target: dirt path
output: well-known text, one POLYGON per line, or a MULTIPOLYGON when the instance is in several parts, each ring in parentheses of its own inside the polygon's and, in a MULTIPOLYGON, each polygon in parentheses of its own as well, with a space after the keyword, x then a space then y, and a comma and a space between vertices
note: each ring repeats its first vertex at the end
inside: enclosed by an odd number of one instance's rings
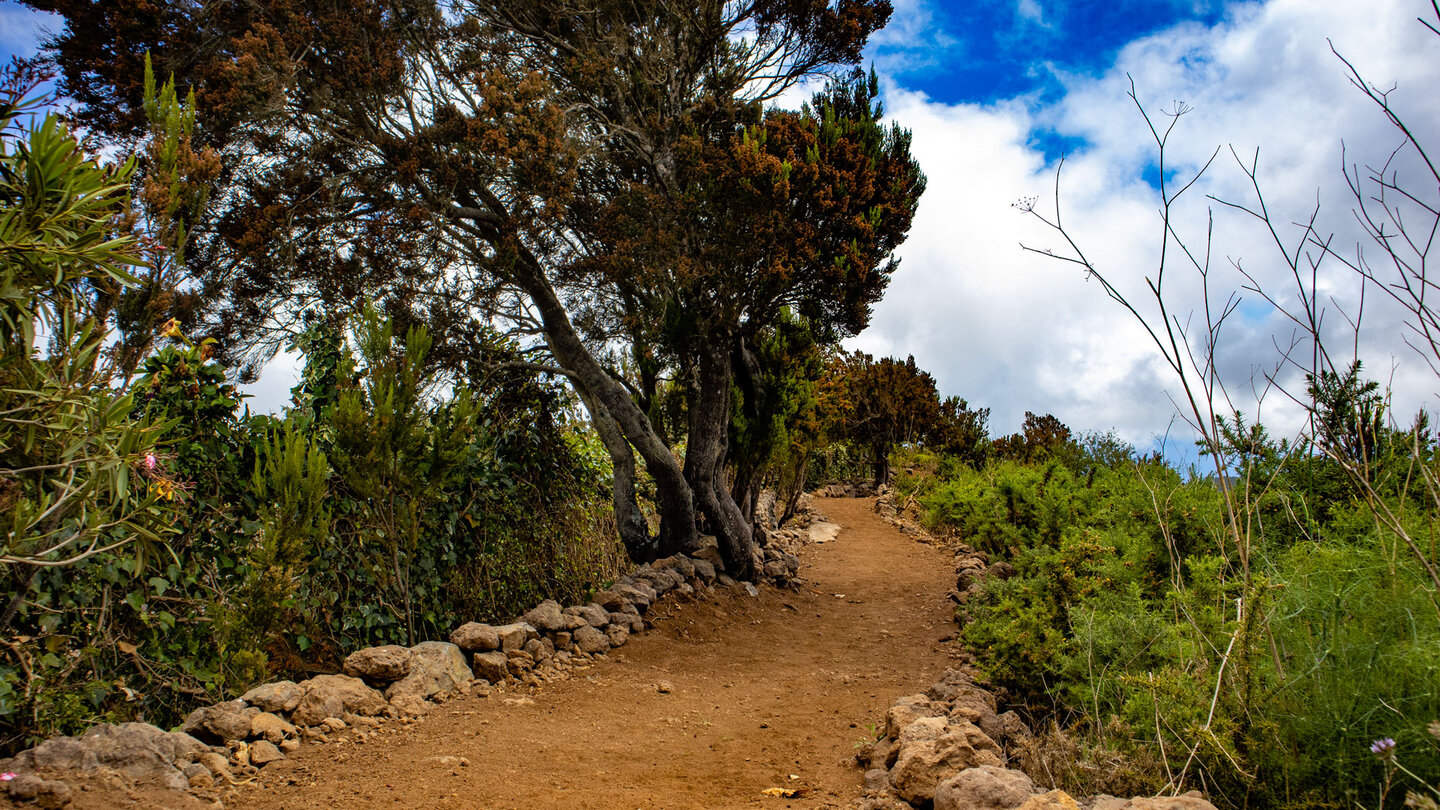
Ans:
POLYGON ((759 598, 739 596, 656 607, 654 628, 612 653, 610 660, 529 695, 513 691, 447 703, 409 727, 391 723, 365 742, 303 747, 288 764, 295 784, 243 786, 224 796, 225 808, 267 810, 406 808, 620 808, 842 807, 861 794, 861 776, 851 762, 855 743, 898 696, 924 690, 953 659, 952 625, 945 596, 952 579, 950 557, 898 533, 872 513, 871 500, 822 500, 816 506, 844 528, 836 541, 806 548, 799 573, 805 580, 799 592, 764 589, 759 598), (805 798, 786 800, 763 796, 764 788, 808 788, 805 798), (467 766, 440 757, 465 757, 467 766))

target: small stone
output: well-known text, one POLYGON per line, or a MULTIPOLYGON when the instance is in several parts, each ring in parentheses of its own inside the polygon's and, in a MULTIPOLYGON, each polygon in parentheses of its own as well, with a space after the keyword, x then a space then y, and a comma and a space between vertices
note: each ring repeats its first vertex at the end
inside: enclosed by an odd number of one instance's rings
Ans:
POLYGON ((258 767, 263 767, 271 763, 284 759, 285 755, 273 744, 264 740, 253 743, 250 747, 249 757, 250 763, 258 767))
POLYGON ((667 680, 659 680, 656 685, 657 692, 661 694, 668 694, 674 691, 673 684, 667 680))
POLYGON ((622 647, 628 640, 630 632, 627 626, 616 623, 608 626, 605 631, 610 647, 622 647))
POLYGON ((499 639, 499 649, 504 652, 509 652, 521 649, 528 639, 534 628, 525 623, 513 623, 495 628, 499 639))
POLYGON ((281 751, 287 754, 293 753, 301 747, 301 743, 298 739, 292 738, 281 740, 278 746, 281 751))
POLYGON ((588 625, 575 630, 573 639, 575 647, 583 653, 595 654, 604 652, 609 649, 610 645, 608 636, 595 628, 588 625))
POLYGON ((486 680, 493 684, 502 682, 508 673, 508 659, 505 653, 497 651, 474 654, 472 661, 472 668, 475 676, 486 680))
POLYGON ((278 745, 285 739, 295 736, 296 732, 296 727, 276 715, 266 712, 262 712, 251 718, 249 736, 253 738, 261 738, 278 745))

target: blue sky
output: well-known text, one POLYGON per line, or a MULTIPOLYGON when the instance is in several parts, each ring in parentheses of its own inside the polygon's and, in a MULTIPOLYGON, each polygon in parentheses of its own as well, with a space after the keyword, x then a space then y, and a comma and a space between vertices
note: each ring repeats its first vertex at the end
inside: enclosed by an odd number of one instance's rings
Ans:
MULTIPOLYGON (((925 4, 929 24, 918 35, 892 39, 883 37, 872 55, 898 81, 943 103, 984 103, 1022 95, 1034 95, 1040 100, 1052 100, 1065 91, 1055 77, 1056 71, 1098 76, 1111 66, 1121 48, 1138 38, 1191 21, 1211 26, 1222 19, 1226 8, 1220 2, 1179 2, 1175 0, 979 0, 967 2, 948 1, 925 4)), ((901 2, 896 4, 902 14, 915 4, 901 2)))
MULTIPOLYGON (((993 433, 1017 431, 1026 411, 1053 413, 1078 431, 1113 430, 1141 448, 1170 434, 1172 451, 1189 446, 1189 433, 1175 417, 1178 383, 1138 325, 1074 268, 1022 251, 1020 245, 1060 248, 1058 237, 1011 207, 1017 199, 1034 197, 1050 211, 1058 157, 1067 155, 1062 195, 1067 226, 1103 272, 1155 319, 1144 283, 1158 271, 1159 222, 1154 182, 1155 148, 1127 92, 1132 76, 1144 107, 1157 120, 1180 99, 1191 108, 1174 135, 1166 162, 1183 182, 1218 148, 1222 156, 1176 211, 1177 232, 1198 248, 1213 234, 1211 293, 1246 297, 1215 352, 1226 388, 1215 397, 1221 411, 1236 407, 1286 437, 1301 423, 1286 394, 1304 388, 1293 369, 1275 374, 1278 345, 1290 337, 1283 317, 1242 287, 1238 263, 1283 299, 1290 290, 1277 250, 1254 223, 1210 200, 1250 201, 1253 192, 1229 152, 1261 155, 1260 174, 1268 203, 1284 223, 1305 218, 1319 200, 1322 228, 1343 244, 1356 244, 1350 197, 1341 174, 1342 145, 1351 164, 1382 163, 1399 139, 1370 103, 1348 84, 1330 42, 1377 84, 1397 87, 1391 99, 1421 137, 1440 150, 1440 39, 1422 29, 1415 17, 1434 15, 1427 0, 1037 0, 893 0, 896 13, 865 54, 879 72, 888 115, 914 133, 913 149, 931 181, 892 282, 867 331, 849 344, 878 355, 913 356, 935 375, 942 392, 991 409, 993 433)), ((1438 406, 1436 377, 1402 341, 1403 319, 1369 297, 1359 353, 1392 392, 1398 413, 1438 406)), ((33 51, 37 14, 0 0, 0 51, 33 51)), ((1166 305, 1182 322, 1204 308, 1197 274, 1173 265, 1167 272, 1166 305)), ((1327 263, 1320 277, 1335 325, 1358 303, 1355 279, 1327 263)), ((282 404, 294 378, 293 362, 281 357, 251 390, 260 409, 282 404)))

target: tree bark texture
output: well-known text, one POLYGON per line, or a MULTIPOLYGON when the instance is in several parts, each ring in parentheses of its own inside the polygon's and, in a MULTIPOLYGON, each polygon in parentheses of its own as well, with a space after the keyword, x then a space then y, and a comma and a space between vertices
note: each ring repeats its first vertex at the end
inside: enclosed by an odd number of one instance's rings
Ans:
POLYGON ((688 378, 690 390, 690 425, 685 472, 698 505, 714 532, 728 572, 739 579, 753 579, 755 575, 753 555, 754 542, 751 528, 724 482, 723 472, 727 446, 732 368, 730 348, 721 340, 699 349, 696 364, 688 378))

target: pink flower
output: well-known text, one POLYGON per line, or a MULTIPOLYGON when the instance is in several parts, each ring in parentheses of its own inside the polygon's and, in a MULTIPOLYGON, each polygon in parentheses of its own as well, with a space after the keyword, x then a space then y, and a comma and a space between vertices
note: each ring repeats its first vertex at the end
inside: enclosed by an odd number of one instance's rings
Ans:
POLYGON ((157 467, 157 459, 154 453, 150 452, 145 455, 144 462, 145 470, 152 471, 157 467))
POLYGON ((16 774, 12 772, 6 772, 4 773, 0 773, 0 781, 4 781, 6 782, 14 780, 16 778, 16 774))

